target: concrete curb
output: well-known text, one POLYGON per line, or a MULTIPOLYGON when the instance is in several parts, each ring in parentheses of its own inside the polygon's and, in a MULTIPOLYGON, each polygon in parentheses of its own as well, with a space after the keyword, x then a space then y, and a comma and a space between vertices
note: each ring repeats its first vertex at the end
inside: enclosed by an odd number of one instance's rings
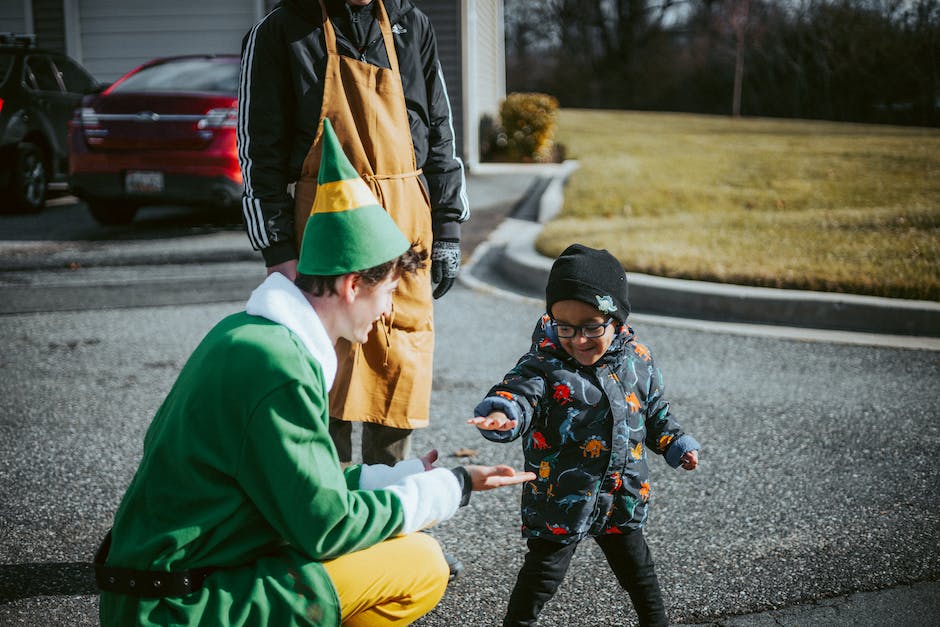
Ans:
MULTIPOLYGON (((631 305, 635 312, 723 321, 782 325, 934 337, 940 337, 940 304, 931 302, 720 284, 627 273, 631 305)), ((524 223, 516 226, 512 239, 506 244, 501 265, 507 280, 518 285, 528 284, 545 285, 553 261, 537 253, 533 246, 542 224, 524 223)))
MULTIPOLYGON (((843 294, 732 285, 628 273, 631 306, 635 312, 729 322, 749 323, 928 337, 940 337, 940 303, 843 294)), ((537 253, 534 244, 544 222, 554 216, 561 207, 564 182, 577 167, 577 162, 567 162, 555 170, 542 172, 519 202, 512 215, 493 234, 485 249, 477 251, 481 256, 494 247, 502 247, 499 263, 501 277, 509 284, 532 296, 540 294, 547 280, 552 260, 537 253)))

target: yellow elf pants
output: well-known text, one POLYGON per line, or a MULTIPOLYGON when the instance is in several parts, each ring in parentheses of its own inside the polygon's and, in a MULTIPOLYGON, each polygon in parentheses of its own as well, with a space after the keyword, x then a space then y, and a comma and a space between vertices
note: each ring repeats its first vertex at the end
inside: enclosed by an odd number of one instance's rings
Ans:
POLYGON ((382 542, 367 549, 348 554, 323 564, 333 583, 341 604, 343 627, 386 627, 410 624, 434 608, 442 598, 448 582, 449 570, 438 542, 427 533, 413 533, 382 542))

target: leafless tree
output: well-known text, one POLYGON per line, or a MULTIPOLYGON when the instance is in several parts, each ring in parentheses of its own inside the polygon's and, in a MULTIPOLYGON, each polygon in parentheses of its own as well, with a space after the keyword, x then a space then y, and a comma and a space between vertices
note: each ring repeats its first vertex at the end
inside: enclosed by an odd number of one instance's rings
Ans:
POLYGON ((766 115, 939 125, 940 117, 940 0, 506 0, 507 78, 510 90, 544 91, 556 96, 564 106, 678 110, 739 115, 766 115))

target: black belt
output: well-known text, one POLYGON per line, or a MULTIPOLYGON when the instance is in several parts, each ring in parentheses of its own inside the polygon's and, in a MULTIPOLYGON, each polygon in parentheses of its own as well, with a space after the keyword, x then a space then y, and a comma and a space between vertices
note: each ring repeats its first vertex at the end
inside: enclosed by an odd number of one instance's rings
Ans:
POLYGON ((105 563, 110 549, 112 536, 109 530, 94 558, 96 584, 100 590, 143 598, 154 598, 183 596, 200 589, 209 575, 218 568, 208 567, 177 571, 149 571, 107 566, 105 563))

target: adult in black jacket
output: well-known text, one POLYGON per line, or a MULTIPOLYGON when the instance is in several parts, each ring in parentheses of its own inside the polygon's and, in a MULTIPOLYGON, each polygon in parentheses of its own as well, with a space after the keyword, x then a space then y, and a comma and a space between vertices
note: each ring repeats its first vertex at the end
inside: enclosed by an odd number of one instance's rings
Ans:
MULTIPOLYGON (((238 125, 239 155, 245 186, 243 213, 250 242, 255 250, 261 251, 269 270, 296 259, 298 246, 294 239, 293 199, 287 187, 299 177, 301 167, 317 132, 323 95, 321 82, 327 62, 321 24, 322 20, 319 0, 286 0, 249 31, 243 42, 238 125)), ((434 242, 460 243, 460 224, 470 216, 463 165, 455 150, 452 112, 437 52, 436 38, 429 18, 409 0, 382 0, 392 25, 416 162, 422 170, 432 209, 434 242)), ((363 0, 325 0, 326 8, 336 29, 339 53, 388 69, 390 63, 374 18, 375 0, 362 5, 363 0)), ((453 280, 438 283, 435 298, 441 297, 453 280)), ((453 279, 456 266, 432 271, 453 279)))
POLYGON ((399 286, 392 320, 384 321, 363 347, 338 347, 340 372, 331 395, 331 431, 342 461, 351 461, 350 421, 363 421, 363 462, 392 464, 407 456, 411 429, 427 425, 433 340, 431 290, 437 299, 451 287, 459 269, 460 224, 469 217, 462 163, 455 153, 452 117, 431 22, 410 0, 285 0, 248 32, 243 43, 238 126, 239 155, 245 186, 242 211, 253 248, 261 250, 268 270, 293 278, 303 223, 314 196, 323 118, 329 116, 355 168, 370 185, 407 237, 431 249, 432 269, 414 285, 399 286))

